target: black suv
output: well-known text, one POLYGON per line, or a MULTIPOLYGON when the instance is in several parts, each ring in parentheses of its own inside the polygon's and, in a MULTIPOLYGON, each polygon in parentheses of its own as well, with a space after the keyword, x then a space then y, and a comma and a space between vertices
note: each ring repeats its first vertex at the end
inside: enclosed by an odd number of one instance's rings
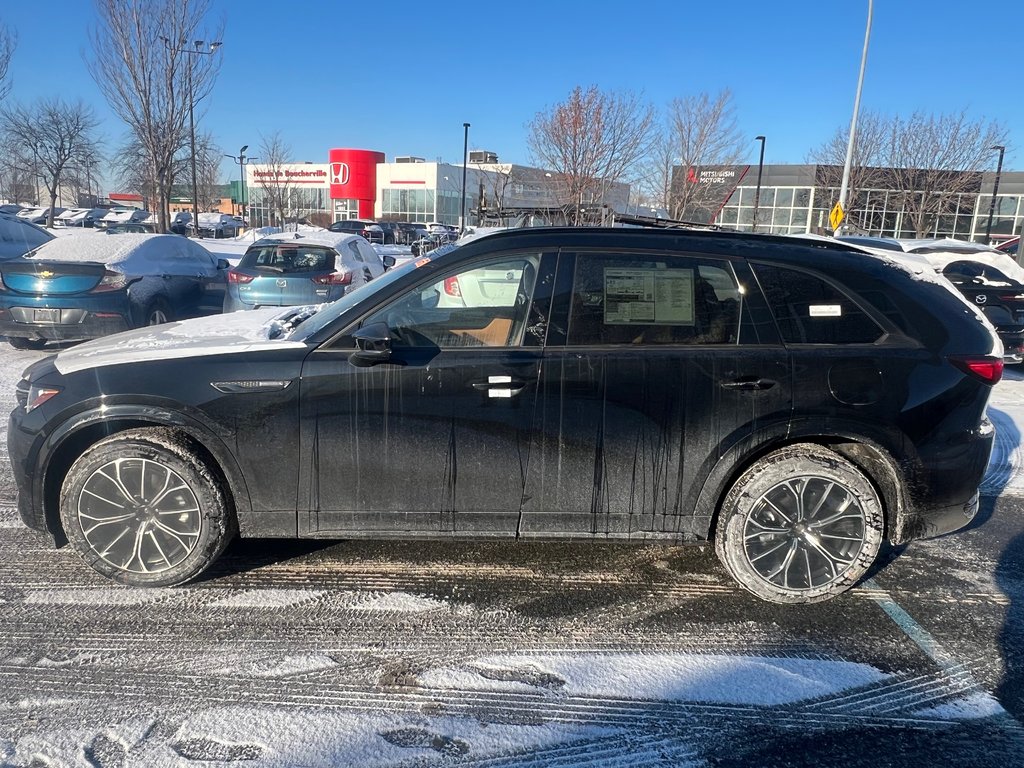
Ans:
POLYGON ((388 244, 394 244, 394 232, 385 229, 382 225, 370 220, 348 219, 334 222, 328 227, 329 231, 359 234, 371 243, 388 244))
POLYGON ((196 577, 216 559, 232 536, 353 538, 563 538, 678 543, 714 540, 719 557, 740 585, 767 601, 802 604, 831 598, 862 579, 884 545, 955 531, 973 519, 994 436, 984 410, 1002 370, 998 341, 975 309, 938 280, 924 280, 896 262, 845 245, 742 233, 557 228, 507 231, 439 249, 401 266, 327 306, 266 309, 143 329, 66 349, 29 367, 19 385, 7 437, 24 522, 72 545, 89 565, 112 580, 134 585, 171 585, 196 577))

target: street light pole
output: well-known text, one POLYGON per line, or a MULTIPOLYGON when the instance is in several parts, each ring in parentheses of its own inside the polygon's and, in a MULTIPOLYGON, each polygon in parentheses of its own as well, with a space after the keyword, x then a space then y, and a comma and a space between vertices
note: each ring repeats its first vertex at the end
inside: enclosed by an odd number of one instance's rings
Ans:
MULTIPOLYGON (((194 111, 195 101, 193 79, 193 59, 188 58, 187 84, 189 103, 190 150, 191 170, 193 231, 198 235, 199 228, 198 221, 198 195, 194 111)), ((167 37, 162 37, 164 44, 172 54, 182 53, 188 55, 213 55, 223 43, 219 41, 211 42, 208 50, 203 50, 206 41, 200 40, 194 41, 194 48, 190 49, 185 47, 173 48, 167 37)), ((184 41, 179 44, 183 46, 184 41)))
POLYGON ((986 228, 986 240, 985 244, 989 245, 991 241, 990 237, 999 185, 1005 150, 1005 146, 995 145, 990 149, 997 150, 999 154, 988 218, 986 228))
POLYGON ((464 121, 464 151, 462 175, 461 215, 460 220, 460 234, 465 233, 466 199, 465 195, 467 179, 468 145, 468 131, 470 127, 470 123, 464 121))
POLYGON ((873 0, 868 0, 868 11, 866 28, 853 112, 850 129, 838 204, 845 214, 846 202, 851 171, 853 150, 855 141, 856 129, 867 57, 872 22, 873 8, 873 0))
POLYGON ((247 204, 246 181, 246 174, 245 167, 258 157, 246 157, 245 152, 248 148, 248 144, 240 148, 238 157, 228 154, 224 154, 240 166, 241 198, 240 203, 243 220, 245 217, 247 204))
POLYGON ((751 232, 756 232, 762 177, 766 137, 762 135, 754 138, 760 142, 760 153, 754 205, 752 228, 751 232))

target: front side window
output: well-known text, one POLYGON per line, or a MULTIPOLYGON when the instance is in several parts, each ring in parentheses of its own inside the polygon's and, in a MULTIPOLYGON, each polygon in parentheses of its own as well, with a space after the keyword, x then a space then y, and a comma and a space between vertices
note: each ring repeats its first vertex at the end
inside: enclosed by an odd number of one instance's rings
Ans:
POLYGON ((391 330, 392 346, 396 348, 434 346, 442 348, 489 347, 520 346, 540 259, 539 255, 529 254, 472 264, 427 284, 421 284, 363 321, 362 326, 383 321, 391 330))
POLYGON ((577 255, 568 334, 569 345, 638 344, 735 344, 738 338, 741 299, 742 295, 730 265, 725 261, 672 255, 584 254, 577 255))
POLYGON ((874 343, 886 333, 859 305, 838 289, 821 278, 799 270, 764 264, 751 264, 777 322, 783 341, 788 344, 843 344, 874 343))

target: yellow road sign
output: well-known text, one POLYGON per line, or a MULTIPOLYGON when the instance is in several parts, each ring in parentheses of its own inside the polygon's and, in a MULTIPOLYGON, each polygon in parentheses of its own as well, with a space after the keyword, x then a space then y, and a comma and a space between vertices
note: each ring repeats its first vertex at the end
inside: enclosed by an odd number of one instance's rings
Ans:
POLYGON ((845 217, 845 213, 841 205, 838 201, 831 210, 829 216, 829 221, 833 231, 838 230, 842 222, 845 217))

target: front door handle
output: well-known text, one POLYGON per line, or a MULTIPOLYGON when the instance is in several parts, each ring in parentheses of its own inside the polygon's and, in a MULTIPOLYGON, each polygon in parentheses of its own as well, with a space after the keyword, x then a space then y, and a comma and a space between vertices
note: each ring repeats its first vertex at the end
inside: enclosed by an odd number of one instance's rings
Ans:
POLYGON ((519 394, 526 386, 527 382, 508 376, 502 376, 489 376, 487 381, 474 382, 470 385, 475 389, 481 391, 486 391, 489 398, 509 398, 519 394))
POLYGON ((732 390, 757 391, 771 389, 777 382, 773 380, 764 378, 746 378, 731 381, 721 382, 721 387, 732 390))

